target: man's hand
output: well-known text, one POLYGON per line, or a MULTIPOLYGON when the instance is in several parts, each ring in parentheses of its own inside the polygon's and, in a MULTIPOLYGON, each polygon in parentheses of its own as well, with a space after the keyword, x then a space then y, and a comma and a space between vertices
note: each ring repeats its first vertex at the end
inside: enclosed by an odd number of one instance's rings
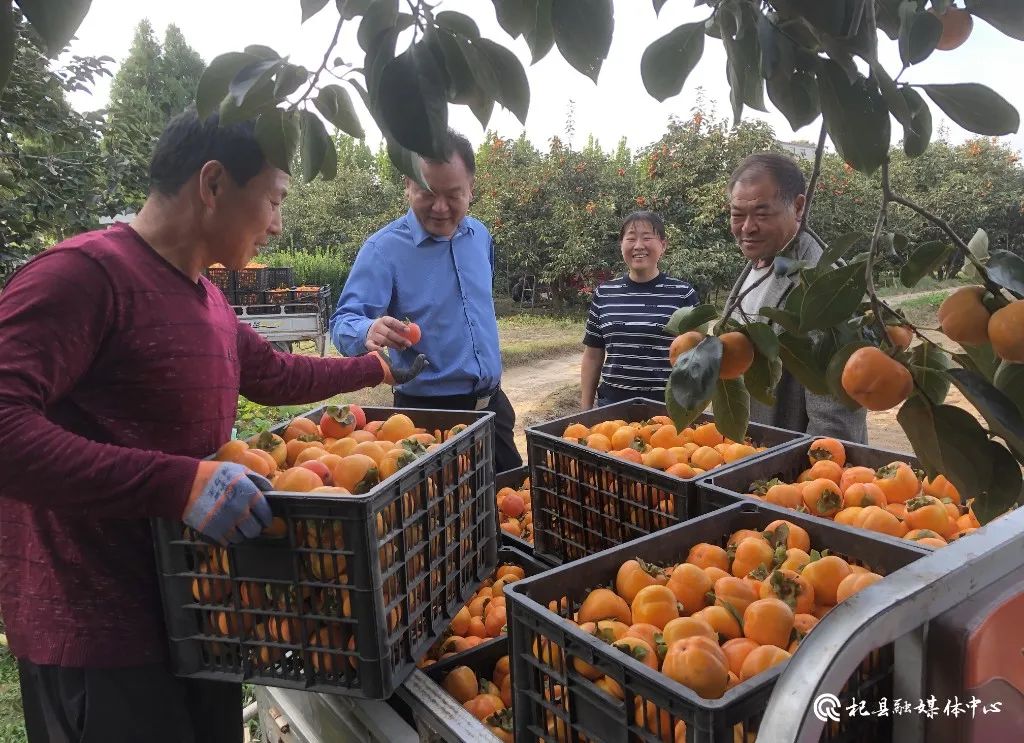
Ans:
POLYGON ((208 538, 221 544, 236 543, 259 535, 272 521, 272 513, 262 493, 273 489, 270 481, 239 464, 228 462, 202 461, 200 465, 182 518, 183 522, 208 538))
POLYGON ((403 384, 413 379, 421 373, 425 367, 430 365, 423 353, 418 355, 411 366, 407 369, 399 369, 393 366, 389 355, 386 350, 375 352, 384 372, 384 382, 390 385, 403 384))
POLYGON ((387 348, 394 348, 402 351, 411 345, 409 341, 403 334, 406 328, 406 324, 396 318, 385 315, 374 321, 368 330, 364 345, 369 352, 382 351, 387 348))

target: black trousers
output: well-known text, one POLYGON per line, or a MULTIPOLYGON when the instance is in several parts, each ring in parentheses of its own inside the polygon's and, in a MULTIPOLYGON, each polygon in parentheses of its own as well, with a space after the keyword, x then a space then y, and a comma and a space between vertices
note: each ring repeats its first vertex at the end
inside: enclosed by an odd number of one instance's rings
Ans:
POLYGON ((176 678, 161 664, 111 669, 73 668, 35 664, 19 659, 19 672, 28 743, 240 743, 242 739, 242 697, 240 684, 176 678))
MULTIPOLYGON (((502 472, 522 466, 523 461, 515 445, 513 430, 515 423, 515 412, 504 392, 500 388, 493 396, 485 410, 495 414, 494 424, 495 430, 495 472, 502 472)), ((396 391, 394 397, 395 407, 422 409, 453 410, 475 410, 476 400, 475 396, 422 397, 407 395, 396 391)))

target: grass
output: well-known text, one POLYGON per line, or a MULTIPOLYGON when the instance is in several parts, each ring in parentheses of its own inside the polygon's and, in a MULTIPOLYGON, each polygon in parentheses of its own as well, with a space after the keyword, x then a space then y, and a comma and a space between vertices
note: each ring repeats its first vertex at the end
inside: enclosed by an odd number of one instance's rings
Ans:
POLYGON ((965 285, 965 281, 955 277, 942 280, 937 280, 930 276, 925 276, 912 288, 907 288, 895 278, 891 283, 886 283, 879 286, 878 293, 882 298, 918 292, 927 292, 944 289, 953 289, 965 285))
POLYGON ((907 319, 916 326, 923 329, 938 327, 937 311, 949 292, 941 290, 919 295, 905 300, 897 305, 907 319))
MULTIPOLYGON (((21 701, 17 663, 5 644, 0 646, 0 741, 7 743, 27 743, 27 735, 24 727, 23 712, 21 701)), ((4 628, 0 623, 0 632, 4 628)))

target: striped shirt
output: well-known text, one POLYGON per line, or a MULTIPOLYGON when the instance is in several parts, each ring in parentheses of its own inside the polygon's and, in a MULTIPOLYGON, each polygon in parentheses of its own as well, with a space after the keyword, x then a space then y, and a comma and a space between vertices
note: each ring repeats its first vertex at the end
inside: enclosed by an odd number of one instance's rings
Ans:
POLYGON ((588 317, 583 342, 586 346, 605 349, 606 355, 597 397, 616 401, 638 396, 662 398, 670 371, 667 352, 674 337, 664 332, 664 326, 678 308, 698 305, 697 291, 687 283, 661 273, 650 282, 638 283, 624 276, 603 284, 595 290, 588 317))

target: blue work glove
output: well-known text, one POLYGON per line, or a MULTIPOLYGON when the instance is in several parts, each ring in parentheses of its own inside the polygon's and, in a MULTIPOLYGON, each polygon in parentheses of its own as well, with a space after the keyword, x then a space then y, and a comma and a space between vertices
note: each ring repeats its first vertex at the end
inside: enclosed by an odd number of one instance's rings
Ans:
POLYGON ((420 374, 429 364, 424 354, 418 354, 411 366, 406 369, 400 369, 393 366, 390 356, 386 350, 374 352, 378 359, 382 367, 384 374, 384 382, 390 385, 403 384, 410 381, 420 374))
POLYGON ((273 489, 270 481, 239 464, 230 462, 202 461, 200 465, 182 518, 183 522, 204 536, 223 545, 228 543, 235 544, 258 535, 272 523, 272 512, 262 493, 273 489))

